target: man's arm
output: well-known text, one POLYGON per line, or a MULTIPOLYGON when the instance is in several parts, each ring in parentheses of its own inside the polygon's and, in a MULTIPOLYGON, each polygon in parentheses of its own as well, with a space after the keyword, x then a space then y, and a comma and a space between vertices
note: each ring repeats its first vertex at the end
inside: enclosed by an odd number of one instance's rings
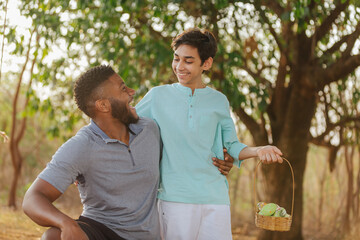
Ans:
POLYGON ((52 185, 45 181, 39 178, 37 178, 25 194, 23 202, 23 211, 36 223, 42 226, 59 228, 61 231, 61 239, 75 239, 88 240, 87 236, 81 229, 75 220, 74 220, 56 208, 52 203, 63 194, 52 185))
POLYGON ((243 160, 249 158, 255 157, 259 157, 262 162, 265 163, 273 163, 277 162, 282 163, 283 161, 282 157, 282 153, 277 147, 269 145, 265 146, 253 147, 246 147, 240 151, 239 156, 239 160, 243 160))

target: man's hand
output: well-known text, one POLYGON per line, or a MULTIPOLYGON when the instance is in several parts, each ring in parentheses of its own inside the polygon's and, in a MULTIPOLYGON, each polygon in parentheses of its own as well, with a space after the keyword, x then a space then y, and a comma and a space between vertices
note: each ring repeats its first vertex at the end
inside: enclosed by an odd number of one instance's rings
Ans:
POLYGON ((64 240, 89 240, 89 239, 85 233, 77 223, 77 222, 73 220, 63 225, 65 226, 61 228, 61 239, 64 240))
POLYGON ((224 160, 221 160, 217 158, 212 158, 213 162, 213 163, 223 175, 227 176, 228 175, 230 171, 233 166, 234 159, 228 154, 226 149, 224 147, 224 160))
POLYGON ((269 145, 265 146, 259 147, 256 149, 256 152, 261 161, 266 164, 269 163, 273 163, 277 162, 282 163, 283 161, 282 157, 282 152, 277 147, 269 145))
POLYGON ((42 226, 53 227, 48 230, 54 229, 58 229, 45 233, 52 237, 45 239, 58 239, 61 234, 61 239, 68 240, 88 240, 88 238, 82 230, 76 221, 56 208, 53 204, 54 201, 59 198, 62 194, 59 190, 52 185, 41 178, 37 178, 33 183, 26 193, 23 200, 23 209, 26 214, 36 223, 42 226), (56 231, 60 230, 61 232, 56 231))

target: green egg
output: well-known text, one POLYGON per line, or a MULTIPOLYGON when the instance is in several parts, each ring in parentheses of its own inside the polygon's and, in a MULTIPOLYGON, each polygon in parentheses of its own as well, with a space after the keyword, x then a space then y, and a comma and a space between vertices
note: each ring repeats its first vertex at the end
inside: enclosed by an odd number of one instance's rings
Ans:
POLYGON ((281 217, 285 217, 287 213, 285 209, 284 208, 280 208, 279 210, 279 214, 281 217))
POLYGON ((286 215, 287 214, 285 209, 281 207, 278 207, 275 212, 273 216, 276 217, 285 217, 286 215))
POLYGON ((276 217, 281 217, 280 212, 281 211, 276 210, 273 216, 276 217))
POLYGON ((273 203, 269 203, 264 206, 263 207, 259 213, 261 215, 266 216, 270 216, 274 214, 278 206, 278 205, 273 203))
POLYGON ((262 202, 258 202, 257 205, 257 210, 258 212, 261 211, 261 210, 263 207, 264 206, 268 203, 262 202))

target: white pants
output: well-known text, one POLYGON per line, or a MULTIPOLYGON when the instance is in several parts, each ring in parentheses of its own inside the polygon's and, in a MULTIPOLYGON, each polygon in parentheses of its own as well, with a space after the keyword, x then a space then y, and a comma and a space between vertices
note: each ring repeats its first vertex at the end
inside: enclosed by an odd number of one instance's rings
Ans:
POLYGON ((162 240, 232 240, 231 225, 230 206, 226 205, 193 204, 179 203, 159 200, 158 204, 159 210, 161 233, 162 240))

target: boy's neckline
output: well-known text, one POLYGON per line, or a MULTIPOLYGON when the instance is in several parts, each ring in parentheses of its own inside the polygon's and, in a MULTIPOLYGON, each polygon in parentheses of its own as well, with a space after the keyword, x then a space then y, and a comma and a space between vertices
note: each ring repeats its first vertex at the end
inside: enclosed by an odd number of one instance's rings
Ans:
MULTIPOLYGON (((174 86, 181 90, 185 92, 193 95, 193 92, 191 88, 183 85, 179 83, 174 83, 174 86)), ((203 88, 195 88, 194 90, 194 94, 197 93, 203 93, 208 91, 208 89, 210 89, 205 83, 203 88)))

